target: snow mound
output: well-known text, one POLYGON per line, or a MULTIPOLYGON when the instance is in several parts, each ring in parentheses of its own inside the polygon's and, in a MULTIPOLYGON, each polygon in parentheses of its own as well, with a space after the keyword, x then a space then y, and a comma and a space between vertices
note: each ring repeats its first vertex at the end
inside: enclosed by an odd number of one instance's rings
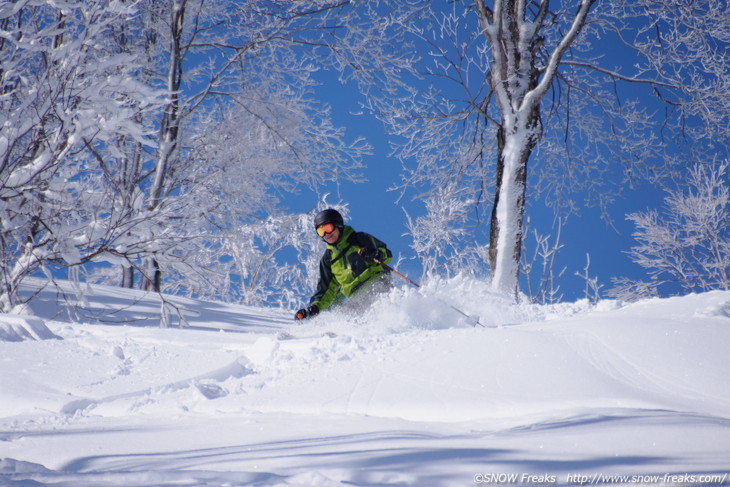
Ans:
MULTIPOLYGON (((730 318, 730 300, 720 300, 720 302, 712 304, 706 307, 701 307, 696 310, 696 316, 701 317, 709 317, 730 318)), ((709 295, 714 293, 706 293, 709 295)))
POLYGON ((49 473, 49 470, 41 465, 29 462, 19 461, 8 458, 0 458, 0 474, 6 474, 4 475, 13 474, 44 473, 49 473))
POLYGON ((27 340, 37 340, 60 339, 60 337, 54 334, 46 325, 44 320, 32 317, 6 314, 0 314, 0 341, 17 342, 27 340))

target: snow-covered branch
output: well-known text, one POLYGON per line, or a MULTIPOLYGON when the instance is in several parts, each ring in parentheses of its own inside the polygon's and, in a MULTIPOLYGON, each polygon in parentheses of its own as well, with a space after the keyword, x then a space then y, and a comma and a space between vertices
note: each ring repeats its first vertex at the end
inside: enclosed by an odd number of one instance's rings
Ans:
POLYGON ((669 191, 661 214, 656 210, 634 213, 626 216, 637 227, 634 236, 638 243, 629 252, 633 261, 645 268, 651 278, 650 285, 656 289, 667 287, 674 290, 681 289, 688 291, 705 291, 715 289, 730 290, 730 185, 728 181, 728 160, 720 164, 696 166, 690 171, 689 182, 669 191))

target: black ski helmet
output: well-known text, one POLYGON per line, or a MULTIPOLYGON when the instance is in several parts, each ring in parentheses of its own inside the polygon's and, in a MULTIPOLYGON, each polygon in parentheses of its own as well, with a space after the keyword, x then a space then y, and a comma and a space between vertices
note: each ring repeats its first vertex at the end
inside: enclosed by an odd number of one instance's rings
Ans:
POLYGON ((337 211, 333 209, 327 209, 320 212, 315 216, 314 221, 314 225, 315 229, 326 223, 331 223, 340 228, 344 228, 344 221, 342 215, 337 211))

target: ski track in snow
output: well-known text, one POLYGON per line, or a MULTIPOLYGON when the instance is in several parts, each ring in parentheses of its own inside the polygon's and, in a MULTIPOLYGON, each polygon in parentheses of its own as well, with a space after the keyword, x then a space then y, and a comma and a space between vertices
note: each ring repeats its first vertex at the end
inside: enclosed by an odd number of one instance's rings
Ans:
POLYGON ((369 319, 327 312, 305 324, 293 325, 287 312, 182 300, 190 314, 188 327, 162 329, 154 326, 156 297, 113 288, 101 288, 86 296, 97 320, 110 300, 134 303, 117 324, 72 324, 58 319, 63 313, 48 295, 42 295, 33 317, 0 316, 0 486, 110 487, 201 486, 461 486, 500 482, 533 485, 525 475, 548 475, 550 485, 578 485, 587 482, 638 485, 637 476, 657 476, 644 484, 730 485, 730 354, 730 293, 717 292, 627 305, 574 303, 549 307, 511 307, 493 296, 484 297, 466 285, 445 298, 476 315, 491 328, 472 328, 439 306, 406 292, 387 297, 369 319), (683 476, 684 482, 671 482, 671 475, 683 476), (516 482, 506 482, 507 475, 518 475, 516 482), (283 330, 292 337, 276 338, 283 330))

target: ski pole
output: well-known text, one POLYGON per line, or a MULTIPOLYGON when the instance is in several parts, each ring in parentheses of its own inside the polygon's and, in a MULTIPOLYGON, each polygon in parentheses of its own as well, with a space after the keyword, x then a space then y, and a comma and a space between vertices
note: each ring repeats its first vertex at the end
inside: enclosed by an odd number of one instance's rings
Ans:
POLYGON ((406 276, 387 264, 384 263, 377 259, 373 259, 390 272, 391 272, 399 276, 417 288, 418 288, 422 287, 416 282, 406 276))
MULTIPOLYGON (((388 271, 393 273, 397 275, 416 287, 417 288, 421 287, 418 283, 409 278, 392 267, 376 258, 372 259, 379 264, 388 271)), ((473 326, 479 325, 483 327, 487 327, 480 323, 477 317, 475 322, 473 321, 475 318, 467 314, 461 310, 448 303, 444 302, 442 299, 438 298, 437 299, 448 306, 453 310, 465 317, 471 322, 473 326)))

